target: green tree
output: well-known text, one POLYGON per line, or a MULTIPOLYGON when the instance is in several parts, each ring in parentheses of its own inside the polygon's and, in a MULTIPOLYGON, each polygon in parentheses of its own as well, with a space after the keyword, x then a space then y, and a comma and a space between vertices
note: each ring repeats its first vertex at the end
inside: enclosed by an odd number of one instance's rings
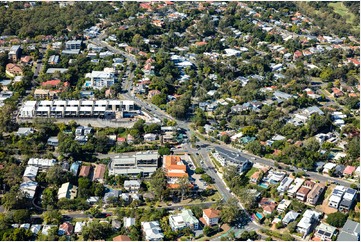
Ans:
POLYGON ((206 182, 211 184, 214 183, 213 178, 207 174, 203 173, 201 176, 201 180, 202 179, 206 182))
POLYGON ((101 215, 101 211, 96 207, 91 207, 88 211, 88 213, 92 216, 90 217, 96 218, 100 216, 101 215))
POLYGON ((247 241, 249 240, 254 241, 258 240, 260 236, 259 235, 256 231, 247 231, 247 230, 243 232, 240 236, 240 241, 247 241))
POLYGON ((85 177, 80 177, 78 180, 78 197, 83 198, 88 198, 90 196, 92 183, 89 178, 85 177))
POLYGON ((253 153, 254 154, 259 155, 259 156, 263 154, 263 148, 259 141, 255 140, 250 142, 245 146, 245 149, 253 153))
POLYGON ((211 227, 207 226, 206 225, 203 229, 203 233, 205 236, 209 236, 212 232, 212 231, 211 227))
POLYGON ((360 137, 358 136, 354 136, 351 141, 350 140, 347 146, 347 153, 352 159, 356 159, 360 157, 360 137))
POLYGON ((188 177, 183 177, 179 179, 178 178, 179 191, 180 189, 181 197, 181 201, 183 201, 185 195, 189 192, 190 188, 190 183, 188 177))
POLYGON ((158 154, 162 156, 165 155, 170 155, 171 153, 170 149, 167 147, 159 147, 158 152, 158 154))
POLYGON ((92 241, 97 240, 104 240, 108 237, 112 230, 111 229, 111 224, 109 223, 101 223, 98 221, 93 221, 85 227, 83 229, 82 233, 84 240, 88 240, 92 241))
POLYGON ((163 200, 163 196, 166 189, 167 183, 165 174, 163 170, 161 169, 157 169, 152 175, 149 182, 150 186, 150 191, 152 191, 157 199, 161 201, 163 200))
POLYGON ((30 230, 26 230, 23 228, 16 228, 9 231, 6 231, 3 235, 2 240, 5 241, 28 241, 32 237, 32 233, 30 230))
POLYGON ((156 105, 159 106, 163 105, 167 103, 167 98, 166 94, 161 93, 163 94, 154 95, 152 98, 151 102, 156 105))
POLYGON ((22 209, 20 210, 13 210, 12 213, 13 211, 12 218, 13 216, 13 221, 16 223, 24 223, 29 221, 30 219, 30 211, 26 209, 22 209))
POLYGON ((251 136, 251 137, 256 135, 258 131, 258 128, 254 126, 246 126, 242 128, 242 132, 244 136, 251 136))
POLYGON ((5 193, 1 200, 2 203, 4 207, 7 211, 11 209, 22 208, 26 206, 27 204, 26 198, 25 194, 16 187, 12 187, 9 192, 5 193))
POLYGON ((290 233, 292 233, 296 232, 296 230, 298 222, 296 221, 294 221, 292 222, 287 225, 287 227, 290 233))
POLYGON ((60 224, 62 218, 62 214, 57 210, 48 210, 50 211, 45 211, 42 216, 43 219, 46 224, 60 224))
POLYGON ((55 188, 48 187, 46 188, 45 188, 42 194, 41 204, 44 209, 48 209, 55 208, 58 199, 57 198, 57 189, 55 188))
POLYGON ((223 223, 231 223, 235 221, 239 216, 240 214, 240 208, 239 210, 238 202, 236 198, 232 198, 228 200, 227 201, 222 208, 221 213, 221 219, 223 223))
POLYGON ((349 214, 344 214, 340 212, 334 212, 336 213, 332 213, 327 216, 326 222, 332 226, 334 226, 338 228, 341 228, 346 222, 348 215, 349 214))
POLYGON ((200 126, 204 126, 206 124, 207 120, 205 113, 202 109, 198 108, 197 108, 195 112, 195 116, 193 117, 193 121, 197 127, 200 126))
POLYGON ((195 174, 202 174, 206 172, 203 170, 204 169, 199 167, 194 170, 195 174))

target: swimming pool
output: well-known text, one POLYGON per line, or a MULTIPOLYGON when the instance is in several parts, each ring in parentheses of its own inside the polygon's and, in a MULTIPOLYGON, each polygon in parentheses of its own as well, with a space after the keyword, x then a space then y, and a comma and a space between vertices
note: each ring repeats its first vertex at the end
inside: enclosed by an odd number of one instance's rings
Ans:
POLYGON ((266 189, 268 188, 268 185, 265 183, 260 183, 259 186, 266 189))
POLYGON ((260 213, 256 212, 255 214, 258 219, 261 220, 263 217, 264 216, 260 213))

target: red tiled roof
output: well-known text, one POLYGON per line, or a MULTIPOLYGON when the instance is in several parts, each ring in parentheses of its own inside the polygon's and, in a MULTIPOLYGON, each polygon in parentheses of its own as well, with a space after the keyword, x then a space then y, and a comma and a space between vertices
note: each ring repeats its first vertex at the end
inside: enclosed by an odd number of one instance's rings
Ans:
POLYGON ((119 235, 115 237, 114 236, 113 241, 131 241, 131 240, 128 236, 124 235, 119 235))
POLYGON ((117 142, 125 142, 126 140, 126 138, 122 137, 118 137, 117 140, 117 142))
POLYGON ((220 212, 219 210, 215 210, 215 209, 210 208, 208 209, 204 209, 203 212, 208 218, 215 218, 220 217, 220 212))
POLYGON ((57 79, 53 79, 55 80, 49 80, 42 83, 41 82, 41 86, 56 86, 60 84, 61 82, 61 80, 57 79))
POLYGON ((82 166, 80 172, 79 171, 79 176, 87 177, 88 176, 90 172, 90 168, 92 167, 88 166, 82 166))
POLYGON ((21 73, 22 71, 21 67, 17 65, 10 63, 6 65, 6 70, 11 73, 21 73))
POLYGON ((199 41, 201 42, 196 42, 195 45, 200 46, 206 45, 208 43, 204 41, 199 41))
POLYGON ((27 63, 31 61, 30 60, 33 58, 30 56, 25 56, 21 58, 21 62, 27 63))
POLYGON ((303 55, 301 51, 297 50, 298 51, 294 52, 294 56, 297 58, 304 56, 303 55))
POLYGON ((347 166, 343 172, 343 174, 351 175, 356 169, 354 166, 347 166))
POLYGON ((103 164, 98 164, 95 169, 94 172, 93 180, 98 179, 102 179, 104 178, 105 170, 106 170, 106 166, 103 164))

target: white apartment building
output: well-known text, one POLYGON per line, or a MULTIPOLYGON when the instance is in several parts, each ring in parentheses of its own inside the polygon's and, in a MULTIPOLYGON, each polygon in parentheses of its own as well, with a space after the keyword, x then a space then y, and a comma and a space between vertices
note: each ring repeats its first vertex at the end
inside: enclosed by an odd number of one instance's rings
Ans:
POLYGON ((133 155, 123 155, 114 157, 111 162, 109 168, 109 175, 121 175, 136 176, 141 173, 145 176, 151 176, 155 172, 158 167, 158 158, 159 156, 157 151, 149 151, 145 152, 139 152, 133 155))
POLYGON ((92 71, 91 73, 87 73, 85 76, 85 78, 89 78, 91 80, 86 81, 84 85, 84 87, 88 87, 92 88, 101 89, 105 87, 107 87, 107 88, 111 86, 115 83, 116 79, 114 69, 112 68, 106 68, 102 71, 92 71))
POLYGON ((49 168, 55 165, 58 162, 54 159, 50 159, 34 158, 30 158, 28 162, 28 166, 33 166, 37 167, 41 170, 44 170, 49 168))
POLYGON ((53 101, 45 100, 40 101, 26 101, 20 109, 20 118, 31 118, 38 117, 51 118, 84 117, 97 117, 114 118, 119 114, 122 118, 125 112, 131 112, 135 111, 135 106, 134 101, 126 100, 51 100, 53 101))

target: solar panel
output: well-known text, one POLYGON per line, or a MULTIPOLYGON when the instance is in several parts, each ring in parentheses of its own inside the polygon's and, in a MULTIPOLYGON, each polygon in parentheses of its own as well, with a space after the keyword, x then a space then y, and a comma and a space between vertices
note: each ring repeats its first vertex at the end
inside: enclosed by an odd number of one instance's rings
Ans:
POLYGON ((324 235, 325 232, 321 230, 320 230, 317 232, 321 235, 324 235))
POLYGON ((332 233, 327 232, 326 231, 325 236, 329 237, 331 234, 332 233))

